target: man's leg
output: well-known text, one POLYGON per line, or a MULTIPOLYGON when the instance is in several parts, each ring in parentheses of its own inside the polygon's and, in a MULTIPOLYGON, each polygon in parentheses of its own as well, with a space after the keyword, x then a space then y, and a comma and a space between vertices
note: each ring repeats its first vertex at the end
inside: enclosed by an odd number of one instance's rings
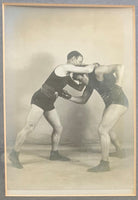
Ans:
POLYGON ((109 133, 111 141, 114 146, 116 150, 116 151, 120 151, 121 149, 121 147, 119 141, 115 132, 114 131, 110 131, 109 133))
POLYGON ((31 109, 27 118, 27 120, 25 126, 17 135, 15 145, 12 151, 9 155, 9 158, 14 166, 18 168, 22 168, 22 166, 20 162, 18 157, 22 146, 28 134, 32 132, 40 119, 42 116, 44 111, 40 108, 37 106, 33 104, 32 103, 31 109))
MULTIPOLYGON (((115 132, 111 130, 109 133, 110 137, 110 140, 111 142, 114 146, 116 150, 116 151, 120 151, 121 149, 120 144, 118 140, 117 136, 115 132)), ((102 120, 106 111, 106 107, 103 112, 103 113, 102 120)))
MULTIPOLYGON (((110 137, 110 140, 112 144, 113 144, 116 150, 117 151, 113 153, 120 152, 121 152, 121 147, 117 136, 115 132, 111 130, 109 133, 110 137)), ((106 108, 105 107, 102 118, 102 120, 106 111, 106 108)))
POLYGON ((112 103, 105 111, 102 120, 99 126, 99 132, 101 143, 102 156, 101 163, 97 166, 88 170, 88 171, 92 171, 96 172, 101 171, 107 171, 111 168, 109 168, 109 163, 108 159, 109 155, 110 139, 110 138, 109 134, 112 129, 121 116, 124 114, 127 109, 127 108, 121 105, 113 104, 112 103))
POLYGON ((112 143, 114 146, 116 150, 115 152, 109 153, 109 156, 113 157, 124 158, 126 156, 124 151, 122 149, 119 141, 117 136, 115 132, 111 130, 109 134, 110 134, 110 138, 112 143))
POLYGON ((52 126, 53 130, 51 138, 52 146, 50 157, 50 160, 58 160, 67 161, 71 159, 68 158, 63 156, 58 153, 58 146, 60 141, 62 130, 63 129, 61 124, 60 119, 56 111, 56 109, 53 109, 53 110, 45 112, 44 115, 47 120, 51 126, 52 126))

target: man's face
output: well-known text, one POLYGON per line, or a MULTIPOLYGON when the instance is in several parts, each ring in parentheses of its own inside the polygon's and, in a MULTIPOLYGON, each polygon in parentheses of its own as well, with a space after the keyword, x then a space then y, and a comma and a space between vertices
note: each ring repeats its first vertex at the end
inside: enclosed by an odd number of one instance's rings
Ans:
POLYGON ((78 58, 74 57, 72 59, 72 64, 77 65, 81 65, 83 61, 83 57, 81 56, 77 57, 78 58))

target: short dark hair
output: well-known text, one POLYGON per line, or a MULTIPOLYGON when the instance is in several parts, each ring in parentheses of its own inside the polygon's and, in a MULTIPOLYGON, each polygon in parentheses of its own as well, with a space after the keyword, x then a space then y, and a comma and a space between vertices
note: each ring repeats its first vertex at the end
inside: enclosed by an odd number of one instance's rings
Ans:
POLYGON ((67 60, 72 59, 70 58, 74 57, 78 58, 79 56, 83 57, 83 56, 80 52, 76 51, 70 51, 72 52, 68 53, 67 58, 67 60))

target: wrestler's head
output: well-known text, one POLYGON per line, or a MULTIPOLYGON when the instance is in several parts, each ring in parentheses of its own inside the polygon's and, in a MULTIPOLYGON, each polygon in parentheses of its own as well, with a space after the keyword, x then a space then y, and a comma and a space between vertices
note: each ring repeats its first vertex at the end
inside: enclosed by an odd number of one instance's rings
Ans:
POLYGON ((83 57, 81 53, 77 51, 71 51, 67 56, 67 63, 75 65, 82 65, 83 59, 83 57))
POLYGON ((80 81, 82 79, 83 75, 84 74, 73 73, 72 78, 75 80, 80 81))
POLYGON ((72 78, 76 81, 80 81, 78 82, 85 84, 83 85, 88 85, 89 79, 87 74, 83 74, 73 73, 73 74, 72 78))

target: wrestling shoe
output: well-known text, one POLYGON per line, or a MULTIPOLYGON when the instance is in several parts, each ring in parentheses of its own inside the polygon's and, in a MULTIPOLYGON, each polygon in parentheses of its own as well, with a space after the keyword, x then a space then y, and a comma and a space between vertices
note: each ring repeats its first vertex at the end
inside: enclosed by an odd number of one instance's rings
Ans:
POLYGON ((91 168, 86 171, 90 172, 101 172, 110 171, 109 161, 107 161, 101 160, 99 165, 98 165, 95 167, 91 168))
POLYGON ((19 152, 14 151, 16 150, 11 150, 13 151, 9 154, 9 160, 11 161, 13 166, 19 169, 22 169, 23 167, 20 162, 19 159, 19 152))
POLYGON ((125 152, 122 150, 118 150, 118 151, 110 153, 109 154, 110 157, 116 157, 121 158, 125 158, 126 156, 125 152))
POLYGON ((61 153, 60 155, 58 151, 51 151, 50 156, 50 158, 48 159, 53 160, 65 161, 69 161, 70 159, 64 156, 61 155, 61 153))

